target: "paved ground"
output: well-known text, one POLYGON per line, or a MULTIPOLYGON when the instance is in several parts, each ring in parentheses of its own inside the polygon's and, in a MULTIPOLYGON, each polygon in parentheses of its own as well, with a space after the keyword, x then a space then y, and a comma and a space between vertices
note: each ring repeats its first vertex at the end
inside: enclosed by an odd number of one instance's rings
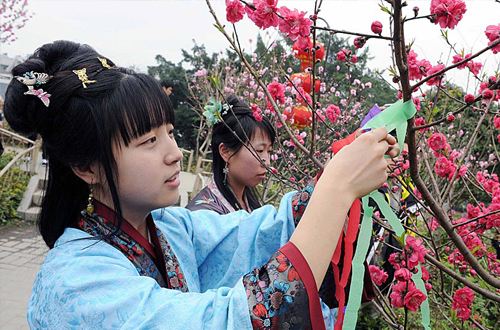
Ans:
POLYGON ((9 226, 6 228, 0 228, 0 277, 1 281, 0 288, 0 329, 4 330, 27 329, 26 314, 27 303, 29 298, 34 277, 40 266, 48 249, 38 233, 34 225, 28 225, 24 224, 19 226, 9 226))

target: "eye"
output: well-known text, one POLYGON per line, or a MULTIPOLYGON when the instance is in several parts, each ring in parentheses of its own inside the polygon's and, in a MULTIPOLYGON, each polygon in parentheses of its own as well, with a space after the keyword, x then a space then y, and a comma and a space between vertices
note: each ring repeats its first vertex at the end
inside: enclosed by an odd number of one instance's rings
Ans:
POLYGON ((142 144, 146 145, 147 144, 154 144, 156 141, 157 140, 156 136, 153 136, 151 137, 142 143, 142 144))

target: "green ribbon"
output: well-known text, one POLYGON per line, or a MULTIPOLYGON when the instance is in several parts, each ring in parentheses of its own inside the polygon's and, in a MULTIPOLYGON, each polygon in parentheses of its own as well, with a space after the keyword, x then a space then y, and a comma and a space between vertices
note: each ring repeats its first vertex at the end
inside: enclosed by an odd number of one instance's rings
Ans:
MULTIPOLYGON (((364 272, 364 262, 367 254, 372 232, 372 222, 373 208, 368 205, 369 198, 372 198, 395 232, 397 236, 403 237, 405 231, 400 221, 386 201, 383 195, 379 191, 374 191, 362 198, 363 209, 364 213, 358 238, 356 250, 352 262, 352 270, 351 287, 349 293, 348 302, 344 317, 343 330, 354 330, 356 326, 361 300, 363 286, 364 272)), ((413 101, 410 100, 405 102, 399 101, 393 104, 366 123, 361 129, 373 129, 381 127, 385 127, 389 133, 396 129, 396 136, 400 149, 403 150, 403 145, 407 130, 407 121, 415 115, 416 111, 413 101)), ((428 300, 427 298, 420 307, 422 316, 421 323, 425 330, 430 329, 430 312, 428 300)), ((416 286, 420 290, 427 296, 427 292, 422 278, 422 274, 420 265, 417 266, 418 272, 412 276, 416 286)))
POLYGON ((416 114, 416 109, 412 99, 403 103, 401 100, 399 100, 368 121, 362 128, 362 130, 384 127, 390 132, 396 129, 396 135, 400 150, 403 150, 403 145, 407 129, 407 121, 416 114))

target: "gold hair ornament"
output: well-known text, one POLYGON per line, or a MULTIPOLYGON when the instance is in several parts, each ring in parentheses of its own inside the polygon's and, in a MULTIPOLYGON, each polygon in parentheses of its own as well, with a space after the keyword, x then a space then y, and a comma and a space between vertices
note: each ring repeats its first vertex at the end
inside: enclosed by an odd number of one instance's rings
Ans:
POLYGON ((87 88, 87 84, 94 83, 97 81, 93 80, 89 80, 89 79, 86 72, 86 68, 81 68, 83 69, 75 70, 71 71, 76 74, 81 82, 82 82, 83 88, 87 88))
POLYGON ((99 57, 96 58, 100 61, 100 62, 103 67, 107 69, 111 69, 112 67, 107 63, 107 59, 99 57))

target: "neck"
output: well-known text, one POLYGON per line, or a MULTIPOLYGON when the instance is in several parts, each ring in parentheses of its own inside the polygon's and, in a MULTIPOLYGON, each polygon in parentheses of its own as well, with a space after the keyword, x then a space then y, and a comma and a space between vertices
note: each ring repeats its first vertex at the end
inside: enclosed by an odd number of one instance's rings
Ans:
POLYGON ((228 180, 228 184, 230 187, 238 202, 242 208, 247 209, 248 207, 245 202, 244 193, 245 189, 245 185, 240 184, 236 182, 229 177, 228 180))
MULTIPOLYGON (((122 205, 122 218, 124 219, 138 231, 143 237, 148 238, 148 231, 147 227, 146 218, 149 212, 145 211, 141 211, 133 210, 122 205)), ((112 210, 116 212, 116 209, 112 201, 106 198, 99 198, 98 200, 112 210)))

